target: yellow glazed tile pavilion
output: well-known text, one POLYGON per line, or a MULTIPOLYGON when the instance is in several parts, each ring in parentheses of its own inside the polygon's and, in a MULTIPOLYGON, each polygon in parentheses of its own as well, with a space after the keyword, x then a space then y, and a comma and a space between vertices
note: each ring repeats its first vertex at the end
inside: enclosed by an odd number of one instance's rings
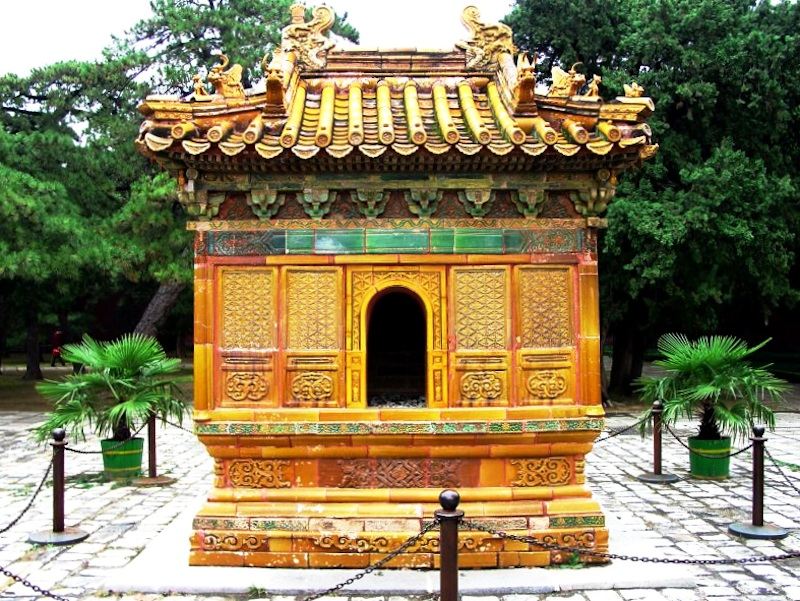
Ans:
MULTIPOLYGON (((584 459, 602 428, 596 234, 621 172, 656 153, 646 119, 654 107, 638 85, 626 86, 626 96, 607 103, 599 96, 599 80, 556 68, 548 93, 537 89, 534 69, 524 55, 515 56, 511 30, 503 24, 485 25, 473 6, 461 14, 470 36, 450 51, 337 49, 326 34, 335 19, 332 10, 321 5, 306 22, 304 6, 295 6, 280 45, 263 64, 265 82, 251 91, 242 88, 242 69, 223 56, 207 77, 214 91, 197 75, 194 93, 185 99, 150 96, 139 108, 145 116, 137 146, 175 176, 195 234, 195 430, 215 462, 215 482, 192 527, 190 562, 206 566, 365 567, 387 554, 431 519, 442 488, 457 488, 467 517, 486 525, 556 543, 605 550, 608 536, 601 510, 584 483, 584 459)), ((461 567, 532 566, 567 561, 561 553, 464 530, 459 535, 461 567)), ((438 534, 431 532, 389 567, 434 567, 438 560, 438 534)))

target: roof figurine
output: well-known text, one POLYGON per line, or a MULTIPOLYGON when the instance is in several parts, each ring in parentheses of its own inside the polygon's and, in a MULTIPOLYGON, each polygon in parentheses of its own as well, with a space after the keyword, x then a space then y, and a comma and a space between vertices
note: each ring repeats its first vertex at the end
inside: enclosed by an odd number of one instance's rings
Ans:
POLYGON ((326 65, 326 52, 335 45, 326 35, 335 22, 335 13, 331 8, 324 5, 316 7, 313 11, 311 21, 305 22, 305 6, 301 4, 293 4, 290 9, 292 17, 291 23, 283 29, 281 47, 285 51, 295 53, 298 64, 309 69, 324 69, 326 65))
POLYGON ((467 68, 476 70, 492 68, 496 67, 499 56, 503 54, 513 55, 516 51, 513 42, 513 31, 506 25, 501 23, 493 24, 486 24, 481 22, 478 8, 474 6, 468 6, 462 11, 461 22, 471 32, 472 36, 470 40, 458 42, 455 47, 465 49, 467 57, 467 68))
POLYGON ((332 9, 319 5, 307 22, 303 5, 294 5, 280 45, 262 63, 266 82, 244 91, 240 65, 230 65, 224 53, 207 77, 217 93, 205 96, 202 80, 194 79, 194 94, 182 99, 160 96, 149 96, 139 109, 147 117, 138 140, 140 150, 173 170, 234 171, 292 172, 302 168, 298 162, 311 161, 316 171, 354 170, 366 172, 421 170, 473 171, 491 164, 493 169, 521 171, 544 168, 568 168, 572 160, 584 167, 619 169, 642 160, 641 150, 651 145, 650 130, 645 121, 655 107, 636 83, 626 87, 626 96, 605 102, 599 95, 599 79, 592 80, 585 95, 579 95, 587 80, 574 64, 568 71, 555 67, 552 87, 545 96, 536 92, 535 62, 516 54, 509 26, 482 23, 476 7, 466 7, 461 18, 472 36, 449 51, 396 49, 336 48, 326 35, 336 19, 332 9))

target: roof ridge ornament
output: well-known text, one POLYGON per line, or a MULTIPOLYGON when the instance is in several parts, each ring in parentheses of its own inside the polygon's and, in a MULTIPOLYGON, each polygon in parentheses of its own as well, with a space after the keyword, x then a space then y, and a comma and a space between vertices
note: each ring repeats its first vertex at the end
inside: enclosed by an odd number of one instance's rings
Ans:
MULTIPOLYGON (((211 68, 207 78, 210 83, 214 86, 216 94, 223 96, 225 98, 245 98, 245 92, 242 83, 243 70, 241 65, 235 64, 229 69, 225 70, 228 66, 230 62, 228 56, 221 52, 219 54, 219 63, 211 68)), ((197 86, 194 93, 197 94, 197 86)))
POLYGON ((326 52, 336 44, 325 35, 335 22, 335 13, 330 7, 323 5, 315 7, 312 12, 313 18, 309 21, 305 22, 305 6, 301 4, 295 4, 291 6, 292 22, 282 30, 282 38, 281 47, 283 51, 295 53, 298 66, 313 69, 324 69, 327 63, 326 52))
POLYGON ((471 33, 471 39, 455 43, 457 48, 465 49, 467 61, 466 65, 467 69, 483 70, 496 67, 500 55, 506 53, 513 55, 516 49, 513 43, 513 33, 510 27, 502 23, 487 24, 480 21, 480 13, 477 7, 471 5, 464 8, 461 15, 461 22, 471 33))
POLYGON ((558 66, 554 66, 551 71, 552 81, 552 85, 547 95, 549 97, 571 97, 577 95, 579 91, 586 83, 586 78, 584 74, 577 72, 576 67, 583 64, 580 62, 576 62, 571 66, 569 72, 565 71, 558 66))

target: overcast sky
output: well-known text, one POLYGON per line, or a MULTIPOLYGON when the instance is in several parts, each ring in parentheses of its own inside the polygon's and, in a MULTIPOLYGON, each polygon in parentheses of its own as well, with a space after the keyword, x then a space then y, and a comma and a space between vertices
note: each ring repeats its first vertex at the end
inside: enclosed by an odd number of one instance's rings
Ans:
MULTIPOLYGON (((0 0, 0 74, 10 73, 27 74, 31 68, 62 60, 77 59, 88 60, 99 58, 103 48, 109 44, 113 34, 121 35, 140 19, 150 14, 149 0, 0 0)), ((495 22, 508 12, 512 0, 327 0, 337 13, 347 12, 349 21, 360 31, 362 46, 448 48, 467 34, 459 19, 462 8, 470 3, 479 6, 484 22, 495 22)), ((314 6, 318 3, 310 0, 305 4, 314 6)))

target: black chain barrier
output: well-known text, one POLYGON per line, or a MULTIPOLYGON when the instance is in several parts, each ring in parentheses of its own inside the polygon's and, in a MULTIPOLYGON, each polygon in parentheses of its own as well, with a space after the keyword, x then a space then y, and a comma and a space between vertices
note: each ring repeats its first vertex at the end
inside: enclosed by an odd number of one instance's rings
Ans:
POLYGON ((163 421, 169 425, 189 433, 193 434, 195 433, 193 429, 189 429, 179 424, 174 423, 169 421, 170 420, 165 420, 163 421))
POLYGON ((727 458, 735 457, 752 449, 753 445, 752 443, 731 453, 723 454, 706 454, 691 448, 675 433, 669 425, 663 424, 664 428, 685 448, 690 451, 691 454, 701 457, 711 459, 729 457, 727 458))
POLYGON ((796 494, 800 495, 800 489, 793 483, 791 478, 787 475, 781 467, 776 459, 772 455, 769 450, 765 446, 765 453, 779 473, 783 478, 788 485, 790 487, 794 490, 796 494))
POLYGON ((303 597, 301 601, 313 601, 332 594, 353 583, 383 566, 390 561, 400 555, 423 538, 429 532, 435 529, 439 524, 439 519, 434 519, 419 532, 408 539, 396 549, 360 572, 338 584, 326 590, 307 597, 303 597))
POLYGON ((543 541, 531 536, 516 535, 490 528, 478 523, 466 520, 459 522, 468 529, 485 532, 501 538, 539 546, 547 550, 552 550, 605 559, 646 563, 655 563, 689 565, 727 565, 750 564, 777 561, 800 558, 800 551, 794 551, 781 554, 735 558, 702 559, 690 558, 664 558, 644 556, 639 556, 597 551, 580 547, 569 547, 543 541))
POLYGON ((0 534, 3 534, 15 526, 31 507, 43 488, 48 478, 53 466, 53 459, 51 458, 46 469, 45 473, 35 491, 19 515, 6 526, 0 530, 0 534))
POLYGON ((598 444, 605 441, 615 437, 623 434, 639 426, 643 423, 649 419, 646 417, 641 418, 641 419, 634 423, 619 429, 610 431, 604 436, 596 440, 594 444, 598 444))
POLYGON ((48 590, 42 588, 34 584, 22 577, 9 571, 4 567, 0 565, 0 573, 30 589, 41 595, 60 601, 71 601, 67 598, 56 594, 48 590))
MULTIPOLYGON (((145 421, 134 433, 124 440, 118 442, 113 445, 108 447, 106 451, 114 450, 118 449, 128 442, 134 439, 147 425, 147 421, 145 421)), ((65 445, 64 450, 77 454, 93 455, 94 454, 102 454, 104 450, 97 451, 76 449, 66 446, 65 445)))

